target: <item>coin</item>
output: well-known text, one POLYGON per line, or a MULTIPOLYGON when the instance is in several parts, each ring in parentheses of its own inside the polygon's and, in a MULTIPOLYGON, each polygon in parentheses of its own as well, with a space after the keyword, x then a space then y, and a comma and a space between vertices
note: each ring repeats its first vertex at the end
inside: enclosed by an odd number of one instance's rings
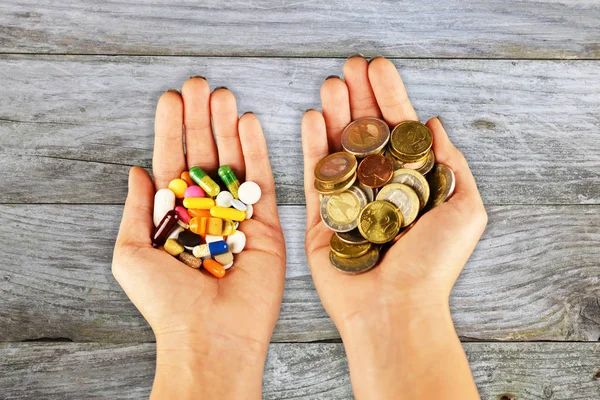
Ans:
POLYGON ((374 188, 381 187, 390 180, 393 174, 393 164, 390 159, 382 155, 378 154, 369 156, 363 159, 359 165, 357 170, 358 180, 367 187, 374 188))
POLYGON ((423 124, 417 121, 404 121, 397 125, 392 131, 390 138, 390 149, 399 160, 405 162, 411 162, 416 161, 425 156, 431 147, 433 139, 431 131, 423 124))
POLYGON ((376 265, 379 260, 379 249, 374 246, 365 254, 356 258, 343 258, 336 256, 337 255, 330 250, 330 261, 335 268, 341 272, 352 274, 356 274, 368 271, 376 265))
POLYGON ((356 244, 354 245, 369 243, 367 239, 366 239, 362 236, 357 228, 347 232, 335 232, 335 235, 343 242, 350 244, 356 244))
POLYGON ((314 187, 320 194, 325 195, 331 195, 340 193, 346 191, 349 187, 353 185, 357 177, 355 172, 349 179, 340 183, 336 185, 324 184, 316 179, 314 182, 314 187))
POLYGON ((420 173, 411 169, 397 169, 394 173, 392 178, 390 182, 404 184, 410 186, 416 193, 419 198, 420 205, 420 209, 423 209, 427 203, 429 199, 430 194, 430 190, 429 185, 425 177, 420 173))
POLYGON ((347 126, 342 133, 341 138, 341 144, 345 151, 358 157, 364 157, 381 152, 389 141, 390 135, 389 126, 382 120, 372 117, 364 117, 354 121, 347 126))
POLYGON ((402 215, 397 210, 396 206, 386 201, 379 201, 377 200, 366 205, 361 211, 359 215, 358 228, 361 234, 368 240, 373 243, 383 244, 393 239, 398 232, 402 223, 402 215))
POLYGON ((431 194, 427 209, 431 209, 441 204, 451 197, 454 191, 455 185, 455 179, 454 172, 448 166, 441 164, 435 164, 435 165, 429 175, 428 173, 427 179, 430 186, 431 194))
MULTIPOLYGON (((432 149, 430 149, 426 157, 426 161, 422 167, 416 169, 416 171, 420 172, 421 174, 425 175, 430 172, 433 167, 435 164, 435 155, 432 149)), ((406 169, 406 164, 405 167, 406 169)))
POLYGON ((389 146, 388 149, 382 154, 385 156, 389 158, 392 162, 394 166, 394 169, 399 169, 404 167, 404 163, 396 158, 389 149, 389 146))
POLYGON ((347 232, 357 227, 358 221, 358 217, 362 208, 367 204, 367 200, 365 194, 356 187, 352 187, 341 193, 323 197, 320 204, 320 214, 323 221, 328 228, 334 231, 341 232, 347 232))
POLYGON ((326 184, 336 184, 349 179, 354 174, 357 167, 357 162, 356 157, 351 154, 344 152, 338 152, 329 155, 320 160, 315 168, 315 178, 316 180, 326 184))
POLYGON ((427 162, 428 157, 427 155, 416 161, 407 163, 403 163, 403 168, 415 170, 417 170, 425 166, 427 162))
POLYGON ((415 220, 418 215, 420 208, 420 200, 416 193, 410 186, 398 183, 392 183, 383 187, 378 194, 376 200, 385 200, 395 205, 401 212, 403 217, 403 221, 401 225, 401 228, 408 226, 415 220))
POLYGON ((374 200, 375 196, 375 190, 366 186, 359 181, 358 182, 356 185, 358 187, 364 192, 367 197, 368 202, 372 202, 374 200))
POLYGON ((362 244, 349 244, 342 241, 338 236, 334 234, 330 240, 330 248, 333 253, 338 257, 343 258, 356 258, 361 256, 368 252, 371 248, 371 244, 369 242, 362 244))

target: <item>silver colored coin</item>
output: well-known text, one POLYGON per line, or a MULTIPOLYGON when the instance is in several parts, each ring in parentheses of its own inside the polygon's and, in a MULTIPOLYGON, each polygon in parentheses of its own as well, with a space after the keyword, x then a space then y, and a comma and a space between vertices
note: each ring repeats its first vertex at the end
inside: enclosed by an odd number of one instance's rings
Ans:
POLYGON ((390 182, 391 183, 397 183, 404 184, 410 187, 415 191, 419 198, 420 204, 420 209, 424 208, 428 201, 430 196, 430 190, 429 185, 425 177, 417 171, 410 169, 396 169, 390 182))
POLYGON ((426 160, 423 166, 414 170, 418 172, 424 175, 425 175, 430 172, 435 164, 435 155, 433 151, 434 150, 430 150, 427 155, 426 160))
POLYGON ((330 261, 334 267, 341 272, 351 274, 357 274, 365 272, 376 266, 380 257, 379 246, 373 246, 372 249, 362 256, 355 258, 345 258, 337 257, 334 253, 330 251, 330 261))
POLYGON ((417 218, 420 207, 420 201, 418 196, 414 190, 410 186, 398 183, 392 183, 384 186, 378 194, 376 200, 385 200, 395 205, 403 216, 402 228, 403 228, 409 225, 417 218))
POLYGON ((358 183, 355 185, 357 186, 364 192, 367 198, 367 202, 371 202, 374 201, 375 195, 375 189, 369 187, 357 180, 358 183))
POLYGON ((351 186, 345 191, 341 193, 333 195, 324 195, 321 200, 320 207, 320 214, 323 221, 328 228, 336 232, 347 232, 356 228, 358 224, 358 217, 362 209, 367 203, 367 198, 364 192, 355 186, 351 186), (332 201, 336 203, 333 214, 329 204, 332 201), (341 197, 345 197, 344 201, 339 201, 341 197))
POLYGON ((359 230, 356 228, 352 230, 347 232, 335 232, 335 233, 341 241, 350 244, 358 245, 368 243, 368 240, 361 235, 359 230))
POLYGON ((428 174, 427 179, 430 186, 431 193, 427 208, 431 209, 441 204, 451 197, 455 188, 455 176, 453 170, 445 165, 436 163, 431 172, 428 174))

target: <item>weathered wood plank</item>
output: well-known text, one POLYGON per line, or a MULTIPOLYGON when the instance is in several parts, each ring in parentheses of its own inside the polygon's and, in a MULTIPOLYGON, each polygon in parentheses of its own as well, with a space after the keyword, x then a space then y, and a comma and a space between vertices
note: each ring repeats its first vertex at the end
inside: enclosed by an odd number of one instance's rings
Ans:
MULTIPOLYGON (((0 343, 0 385, 3 389, 3 399, 75 399, 96 397, 107 398, 148 398, 154 374, 155 351, 154 344, 42 343, 0 343)), ((600 380, 596 377, 600 368, 600 345, 596 343, 465 343, 464 345, 482 400, 497 400, 505 394, 517 399, 588 400, 600 397, 600 380)), ((274 344, 270 346, 263 379, 263 399, 353 399, 343 345, 338 343, 313 343, 309 344, 274 344)))
MULTIPOLYGON (((46 57, 0 56, 0 83, 4 100, 0 115, 0 168, 3 172, 0 203, 123 203, 126 190, 126 176, 129 165, 151 166, 154 107, 158 96, 169 86, 179 85, 192 74, 206 74, 212 85, 227 85, 237 95, 240 112, 254 110, 262 120, 268 139, 280 203, 303 204, 300 132, 300 122, 304 109, 319 107, 319 86, 326 75, 341 71, 342 59, 269 59, 130 57, 46 57)), ((396 60, 417 109, 423 119, 441 115, 453 140, 469 159, 486 204, 600 204, 600 80, 597 73, 600 62, 577 61, 396 60)))
MULTIPOLYGON (((490 221, 487 231, 460 278, 451 298, 453 316, 459 333, 465 340, 568 340, 596 341, 600 336, 600 211, 599 206, 489 206, 490 221)), ((71 339, 76 341, 145 342, 154 340, 152 332, 111 275, 110 263, 121 211, 121 206, 55 205, 1 205, 0 210, 0 252, 3 256, 0 268, 0 341, 16 341, 46 337, 71 339)), ((338 332, 323 308, 313 285, 304 251, 305 212, 303 206, 281 206, 280 211, 287 243, 287 278, 281 313, 273 338, 274 342, 309 341, 340 338, 338 332)))
POLYGON ((199 2, 181 1, 123 1, 104 4, 92 1, 67 0, 59 3, 50 3, 37 0, 11 0, 0 3, 0 53, 150 54, 189 55, 337 56, 346 57, 354 51, 405 57, 548 58, 600 58, 600 29, 597 23, 600 13, 595 0, 576 0, 516 1, 470 0, 447 2, 424 1, 384 2, 375 0, 314 2, 251 0, 243 2, 227 2, 216 0, 199 2))

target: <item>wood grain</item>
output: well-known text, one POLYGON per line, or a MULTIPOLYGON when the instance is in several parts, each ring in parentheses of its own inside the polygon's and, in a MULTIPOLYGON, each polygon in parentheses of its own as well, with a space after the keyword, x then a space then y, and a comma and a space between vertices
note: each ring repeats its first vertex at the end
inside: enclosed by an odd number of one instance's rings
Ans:
MULTIPOLYGON (((0 61, 0 83, 4 100, 0 115, 0 168, 3 172, 0 203, 122 203, 125 197, 127 169, 131 165, 151 166, 155 102, 162 91, 182 84, 190 75, 205 74, 213 86, 227 85, 237 95, 240 112, 255 111, 262 121, 268 140, 277 186, 278 201, 283 204, 303 204, 300 134, 300 120, 305 109, 319 107, 319 86, 326 75, 341 72, 342 60, 329 59, 140 57, 59 57, 1 56, 0 61)), ((600 204, 600 80, 597 73, 600 62, 579 61, 394 60, 402 73, 414 104, 422 119, 441 114, 452 140, 467 155, 486 204, 600 204)))
MULTIPOLYGON (((600 208, 596 206, 489 206, 490 221, 486 232, 456 285, 451 300, 452 312, 458 333, 465 340, 543 340, 596 341, 600 336, 600 246, 600 208)), ((121 206, 55 205, 1 205, 0 210, 0 253, 4 255, 0 270, 0 341, 17 341, 40 338, 67 338, 77 341, 127 342, 147 342, 155 340, 151 330, 111 275, 111 257, 121 212, 121 206)), ((322 306, 311 279, 304 251, 305 210, 303 206, 281 206, 280 213, 287 243, 287 277, 281 313, 273 338, 274 342, 300 342, 339 338, 338 332, 322 306)))
POLYGON ((427 1, 384 2, 376 0, 348 1, 336 0, 327 2, 250 0, 242 2, 225 2, 217 0, 193 2, 183 0, 146 2, 133 0, 105 3, 69 0, 53 3, 36 0, 7 0, 0 5, 0 53, 127 54, 229 56, 333 56, 346 57, 355 52, 364 52, 371 56, 378 55, 431 58, 598 58, 600 54, 600 29, 597 23, 600 13, 595 0, 498 1, 488 0, 470 0, 445 2, 427 1))
MULTIPOLYGON (((148 397, 154 374, 155 351, 154 344, 44 343, 9 343, 0 345, 0 385, 3 389, 2 398, 7 400, 37 398, 52 399, 113 398, 142 399, 148 397)), ((600 368, 600 345, 596 343, 465 343, 464 345, 482 400, 497 400, 507 394, 517 399, 536 400, 590 400, 600 397, 600 380, 596 377, 600 368)), ((270 345, 263 381, 263 399, 353 399, 343 344, 336 343, 289 344, 270 345)))

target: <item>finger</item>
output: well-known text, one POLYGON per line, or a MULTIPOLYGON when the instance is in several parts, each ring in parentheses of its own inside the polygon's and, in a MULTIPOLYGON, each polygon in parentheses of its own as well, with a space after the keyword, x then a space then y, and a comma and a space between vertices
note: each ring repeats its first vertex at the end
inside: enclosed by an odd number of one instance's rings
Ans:
POLYGON ((325 120, 321 114, 315 110, 310 110, 305 113, 302 122, 302 144, 304 159, 304 183, 307 213, 307 229, 310 229, 320 221, 319 209, 320 203, 318 192, 314 188, 314 170, 317 163, 329 153, 325 120))
POLYGON ((253 113, 245 113, 239 120, 238 127, 245 163, 245 180, 255 182, 260 186, 262 193, 260 201, 254 205, 254 219, 271 224, 279 224, 278 219, 274 180, 270 164, 266 142, 260 123, 253 113))
POLYGON ((329 148, 334 152, 341 150, 340 140, 341 134, 344 129, 351 121, 348 87, 339 77, 329 77, 323 84, 320 91, 322 104, 323 115, 326 125, 329 148))
POLYGON ((381 118, 381 113, 377 104, 368 76, 368 61, 363 57, 351 57, 344 63, 344 78, 349 92, 350 108, 352 121, 364 117, 374 117, 381 118))
POLYGON ((162 95, 159 100, 157 105, 155 121, 155 136, 153 160, 153 172, 156 189, 166 188, 168 184, 171 180, 180 176, 181 172, 185 169, 186 164, 183 147, 183 102, 180 94, 176 91, 170 90, 162 95))
POLYGON ((468 199, 481 204, 481 198, 476 183, 466 160, 462 153, 452 144, 440 120, 436 117, 429 120, 426 124, 433 134, 433 149, 437 163, 443 164, 449 167, 453 170, 455 177, 455 188, 454 193, 449 201, 457 201, 463 199, 468 199))
POLYGON ((379 107, 385 120, 389 125, 394 126, 403 121, 410 120, 418 120, 417 115, 409 100, 404 84, 396 68, 392 62, 382 57, 371 60, 368 69, 368 74, 371 85, 379 107))
POLYGON ((210 95, 210 88, 208 82, 204 79, 200 77, 193 77, 184 83, 182 90, 182 94, 184 105, 184 120, 186 144, 186 156, 188 169, 194 166, 198 166, 206 170, 214 169, 218 163, 217 152, 212 132, 210 116, 210 107, 209 103, 210 95))
POLYGON ((211 105, 211 110, 214 132, 216 138, 218 153, 218 158, 220 165, 229 165, 237 175, 239 179, 243 179, 244 175, 244 159, 238 133, 238 113, 235 96, 226 88, 217 88, 211 95, 210 101, 211 105))
POLYGON ((151 238, 153 227, 153 222, 152 218, 153 208, 154 188, 151 178, 145 170, 139 167, 132 167, 129 172, 128 189, 128 193, 124 208, 123 215, 117 239, 117 246, 130 245, 134 245, 139 247, 146 246, 151 246, 151 238))

